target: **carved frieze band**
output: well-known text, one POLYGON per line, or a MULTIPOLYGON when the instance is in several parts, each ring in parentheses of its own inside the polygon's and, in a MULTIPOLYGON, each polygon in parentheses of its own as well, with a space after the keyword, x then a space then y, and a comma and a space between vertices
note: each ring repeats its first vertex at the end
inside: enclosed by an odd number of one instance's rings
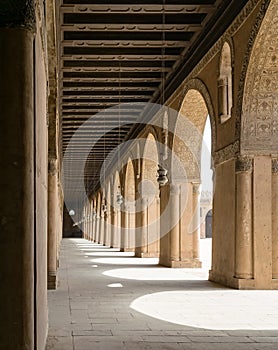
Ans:
POLYGON ((214 153, 213 158, 213 165, 216 166, 229 160, 235 158, 235 157, 239 152, 240 147, 239 142, 240 141, 237 141, 232 144, 231 144, 224 148, 214 153))
POLYGON ((253 169, 253 158, 252 158, 245 156, 241 156, 236 159, 235 168, 236 168, 236 172, 243 172, 252 171, 253 169))
POLYGON ((31 30, 35 30, 35 0, 0 0, 0 27, 19 27, 31 30))

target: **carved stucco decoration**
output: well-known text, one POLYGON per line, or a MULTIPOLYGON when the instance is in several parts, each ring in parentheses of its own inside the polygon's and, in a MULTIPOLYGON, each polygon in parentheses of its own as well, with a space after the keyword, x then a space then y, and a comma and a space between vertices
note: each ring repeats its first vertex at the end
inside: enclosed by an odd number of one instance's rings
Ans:
POLYGON ((214 161, 214 166, 216 166, 229 160, 232 159, 239 153, 240 145, 239 141, 238 140, 233 143, 214 153, 213 159, 214 161))
POLYGON ((186 176, 187 179, 200 179, 200 161, 202 142, 202 134, 198 131, 196 127, 192 127, 192 124, 184 121, 182 117, 178 121, 177 126, 179 130, 179 135, 182 137, 175 135, 174 139, 172 157, 171 161, 172 165, 172 177, 175 178, 181 179, 186 176))
POLYGON ((277 142, 278 138, 278 0, 273 0, 270 4, 254 44, 247 72, 243 100, 241 130, 241 151, 258 151, 277 152, 278 146, 277 142))
POLYGON ((35 15, 35 0, 0 0, 0 27, 19 27, 35 31, 35 22, 36 24, 35 15))

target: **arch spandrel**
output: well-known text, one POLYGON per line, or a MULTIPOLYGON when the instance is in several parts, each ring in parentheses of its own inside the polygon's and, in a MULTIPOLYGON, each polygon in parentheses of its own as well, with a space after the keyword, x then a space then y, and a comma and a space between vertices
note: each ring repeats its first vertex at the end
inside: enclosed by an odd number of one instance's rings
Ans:
POLYGON ((241 148, 242 152, 256 152, 278 153, 278 148, 277 144, 278 136, 278 0, 273 0, 270 4, 257 35, 251 54, 246 77, 244 91, 242 110, 241 129, 241 148))

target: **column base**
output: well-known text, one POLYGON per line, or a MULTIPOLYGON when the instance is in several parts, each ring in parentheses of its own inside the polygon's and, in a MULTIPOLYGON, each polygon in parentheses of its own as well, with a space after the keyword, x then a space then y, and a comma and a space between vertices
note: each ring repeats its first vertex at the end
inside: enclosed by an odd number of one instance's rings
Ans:
POLYGON ((145 253, 140 253, 134 256, 141 258, 159 258, 159 252, 147 252, 145 253))
POLYGON ((120 248, 120 251, 123 252, 134 252, 134 248, 120 248))
POLYGON ((210 270, 209 273, 209 281, 210 281, 232 288, 242 290, 259 290, 266 289, 264 290, 274 289, 278 289, 278 280, 273 279, 272 282, 264 286, 256 284, 258 283, 256 279, 249 279, 237 278, 233 276, 230 277, 219 273, 212 270, 210 270))
POLYGON ((229 277, 225 275, 219 273, 212 270, 210 270, 209 273, 209 280, 216 283, 232 288, 242 290, 278 290, 278 279, 272 279, 263 283, 264 282, 257 280, 259 279, 244 279, 233 277, 229 277))
POLYGON ((170 260, 172 261, 165 261, 162 259, 160 259, 159 262, 160 265, 172 268, 200 268, 202 267, 202 263, 200 260, 196 259, 186 259, 178 261, 170 260))
POLYGON ((48 274, 47 281, 47 289, 49 290, 53 290, 57 289, 58 279, 57 275, 55 274, 48 274))
POLYGON ((278 290, 278 279, 272 279, 271 284, 273 290, 278 290))

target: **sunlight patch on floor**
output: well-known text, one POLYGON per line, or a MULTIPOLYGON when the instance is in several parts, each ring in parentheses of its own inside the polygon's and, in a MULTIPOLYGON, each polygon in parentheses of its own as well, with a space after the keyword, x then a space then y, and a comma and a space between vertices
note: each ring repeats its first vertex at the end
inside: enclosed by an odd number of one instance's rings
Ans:
POLYGON ((171 291, 148 294, 133 301, 130 305, 131 308, 145 315, 168 322, 191 327, 195 327, 214 330, 234 330, 238 329, 245 330, 273 330, 278 328, 278 295, 276 291, 243 291, 224 289, 209 291, 171 291))
POLYGON ((173 280, 208 280, 208 272, 200 269, 172 269, 160 267, 153 268, 149 267, 147 268, 129 268, 117 269, 109 270, 102 273, 105 275, 111 277, 124 279, 137 280, 147 281, 156 280, 168 281, 173 280))
POLYGON ((158 259, 156 258, 136 258, 132 257, 130 258, 128 257, 124 258, 118 257, 120 258, 116 258, 110 257, 112 258, 98 258, 90 260, 91 262, 96 263, 102 264, 121 265, 157 265, 158 263, 158 259))

